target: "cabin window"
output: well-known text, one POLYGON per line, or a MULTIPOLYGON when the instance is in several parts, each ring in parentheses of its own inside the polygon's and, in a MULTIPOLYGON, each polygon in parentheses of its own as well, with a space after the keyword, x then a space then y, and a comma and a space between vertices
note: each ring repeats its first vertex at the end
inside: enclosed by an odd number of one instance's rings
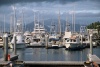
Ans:
POLYGON ((65 38, 66 41, 68 38, 65 38))
POLYGON ((72 42, 72 38, 70 41, 72 42))
POLYGON ((75 42, 76 42, 76 40, 72 40, 75 42))
POLYGON ((66 41, 69 42, 69 40, 66 41))

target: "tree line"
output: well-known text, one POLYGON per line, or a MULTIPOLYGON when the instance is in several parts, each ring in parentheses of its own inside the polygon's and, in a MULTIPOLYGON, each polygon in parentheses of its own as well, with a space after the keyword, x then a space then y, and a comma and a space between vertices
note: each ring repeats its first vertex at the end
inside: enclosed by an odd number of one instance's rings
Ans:
POLYGON ((87 24, 87 29, 97 29, 99 34, 100 32, 100 21, 96 21, 98 22, 94 22, 88 25, 87 24))

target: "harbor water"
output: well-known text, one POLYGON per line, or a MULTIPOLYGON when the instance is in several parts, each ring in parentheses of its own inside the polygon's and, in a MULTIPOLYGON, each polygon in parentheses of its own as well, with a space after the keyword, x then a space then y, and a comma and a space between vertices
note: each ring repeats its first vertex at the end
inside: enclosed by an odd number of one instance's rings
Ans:
MULTIPOLYGON (((23 49, 17 49, 17 55, 20 55, 18 56, 19 60, 30 61, 86 61, 87 59, 87 55, 89 54, 90 50, 89 48, 86 48, 82 50, 78 51, 69 51, 64 49, 66 48, 53 49, 39 48, 27 48, 23 49)), ((100 52, 99 54, 100 48, 99 46, 95 48, 93 48, 93 54, 98 55, 96 56, 100 57, 100 52)), ((4 57, 3 56, 3 52, 4 53, 2 48, 0 48, 0 58, 4 57)), ((14 50, 13 49, 9 49, 9 53, 10 55, 15 53, 13 52, 14 50)))

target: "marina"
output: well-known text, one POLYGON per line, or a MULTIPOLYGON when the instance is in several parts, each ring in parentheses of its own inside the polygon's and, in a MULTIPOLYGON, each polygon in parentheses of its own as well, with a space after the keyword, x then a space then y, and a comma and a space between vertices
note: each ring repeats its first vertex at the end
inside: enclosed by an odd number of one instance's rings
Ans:
POLYGON ((19 0, 13 1, 11 0, 7 1, 4 0, 0 1, 0 67, 34 67, 38 66, 43 67, 99 67, 100 65, 100 10, 98 6, 100 6, 99 1, 85 0, 87 1, 81 0, 72 0, 74 1, 68 0, 50 0, 52 1, 46 0, 24 0, 19 0))
MULTIPOLYGON (((2 36, 3 42, 2 47, 0 49, 0 58, 1 58, 0 62, 4 61, 3 62, 5 63, 1 63, 0 66, 8 66, 13 67, 13 65, 16 66, 26 67, 35 66, 55 66, 59 67, 65 66, 74 67, 72 66, 80 67, 84 67, 86 60, 87 62, 87 59, 90 64, 92 61, 99 65, 100 59, 99 60, 100 54, 99 55, 100 45, 96 45, 96 42, 94 45, 93 37, 93 33, 88 33, 87 37, 83 36, 80 36, 84 33, 72 33, 67 26, 63 36, 59 37, 59 35, 57 38, 57 33, 56 35, 54 30, 52 34, 41 32, 40 34, 40 30, 39 27, 35 29, 38 29, 39 31, 32 32, 32 36, 30 32, 25 32, 25 34, 24 34, 20 31, 14 33, 12 39, 10 39, 10 37, 8 33, 4 33, 3 38, 2 36), (30 38, 30 42, 26 41, 28 37, 29 40, 30 38), (83 38, 87 39, 84 42, 83 38), (12 45, 12 48, 10 47, 11 48, 8 47, 12 45), (25 40, 24 38, 25 35, 25 40)), ((68 26, 69 26, 70 25, 66 25, 68 26)))

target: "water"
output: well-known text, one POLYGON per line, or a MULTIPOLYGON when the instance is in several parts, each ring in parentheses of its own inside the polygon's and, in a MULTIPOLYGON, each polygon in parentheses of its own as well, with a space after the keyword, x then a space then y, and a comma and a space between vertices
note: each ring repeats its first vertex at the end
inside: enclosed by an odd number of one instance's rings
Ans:
MULTIPOLYGON (((28 61, 86 61, 87 59, 87 55, 88 55, 90 50, 88 49, 90 48, 87 48, 81 51, 69 51, 64 49, 66 48, 52 49, 38 48, 27 48, 25 49, 17 49, 17 55, 19 55, 19 59, 21 60, 28 61)), ((96 47, 98 48, 93 48, 93 54, 96 54, 99 58, 100 56, 100 52, 99 54, 100 48, 100 47, 96 47)), ((3 56, 3 49, 0 48, 0 58, 4 57, 3 56)), ((13 49, 9 49, 9 54, 14 54, 13 51, 13 49)))

